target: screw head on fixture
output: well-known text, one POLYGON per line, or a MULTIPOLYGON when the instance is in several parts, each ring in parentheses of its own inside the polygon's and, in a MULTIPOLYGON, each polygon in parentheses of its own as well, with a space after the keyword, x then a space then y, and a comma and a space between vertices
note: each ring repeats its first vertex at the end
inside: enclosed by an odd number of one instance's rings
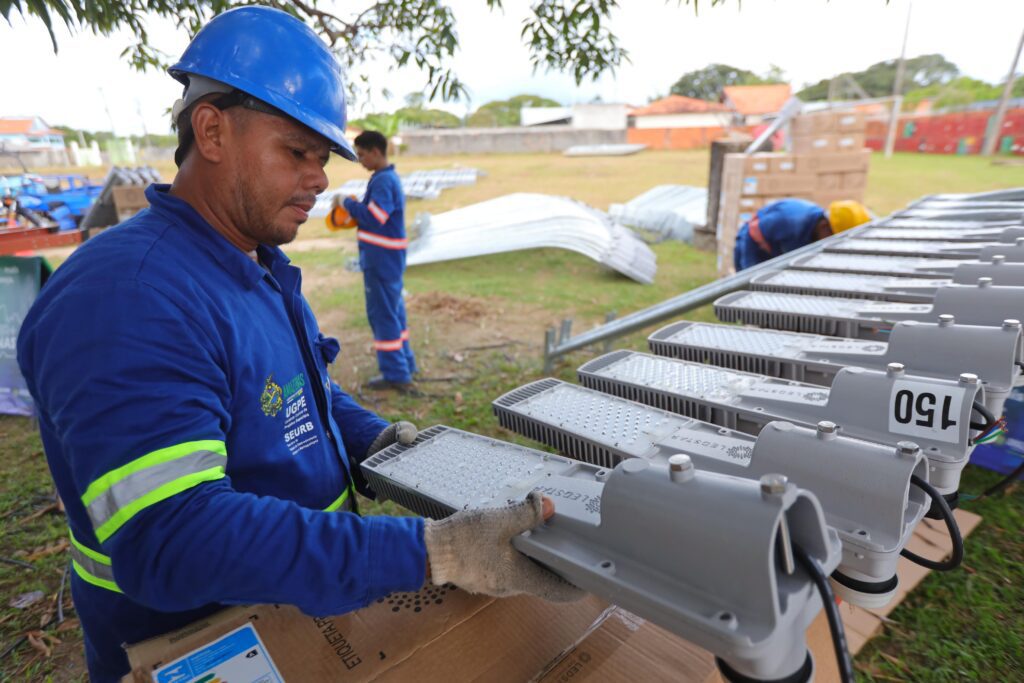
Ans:
POLYGON ((950 314, 940 314, 938 318, 939 325, 943 327, 949 326, 954 324, 955 320, 954 315, 950 314))
POLYGON ((973 373, 961 373, 959 376, 959 382, 966 384, 977 384, 979 380, 978 376, 973 373))
POLYGON ((897 443, 897 454, 901 456, 910 457, 916 456, 916 455, 920 450, 919 446, 913 442, 904 440, 897 443))
POLYGON ((762 495, 780 495, 785 493, 788 481, 788 478, 782 474, 765 474, 759 479, 762 495))
POLYGON ((887 365, 887 374, 891 376, 897 376, 905 374, 905 368, 904 364, 896 362, 892 362, 887 365))
POLYGON ((674 482, 684 482, 693 479, 695 475, 695 468, 691 459, 688 455, 682 454, 674 454, 668 459, 670 479, 674 482))
POLYGON ((1003 321, 1002 326, 1005 329, 1013 330, 1017 330, 1021 328, 1021 324, 1020 320, 1014 319, 1007 319, 1003 321))

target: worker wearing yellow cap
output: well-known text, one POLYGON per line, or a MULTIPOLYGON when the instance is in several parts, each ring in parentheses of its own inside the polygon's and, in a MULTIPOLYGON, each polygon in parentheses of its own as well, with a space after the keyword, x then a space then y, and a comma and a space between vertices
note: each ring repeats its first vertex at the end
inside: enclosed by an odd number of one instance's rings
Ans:
POLYGON ((813 242, 868 222, 871 218, 866 208, 858 202, 850 200, 832 202, 826 210, 811 202, 799 199, 786 199, 770 204, 759 210, 753 218, 742 226, 737 236, 734 252, 734 264, 737 272, 813 242))

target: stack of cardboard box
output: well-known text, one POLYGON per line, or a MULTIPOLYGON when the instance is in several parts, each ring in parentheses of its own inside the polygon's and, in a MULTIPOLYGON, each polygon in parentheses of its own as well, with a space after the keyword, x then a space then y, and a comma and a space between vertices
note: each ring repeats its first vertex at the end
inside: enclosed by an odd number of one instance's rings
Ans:
POLYGON ((870 151, 864 148, 865 118, 860 112, 825 112, 795 117, 790 124, 792 153, 730 154, 726 156, 723 171, 717 231, 718 272, 721 276, 733 273, 733 251, 736 232, 764 206, 784 198, 806 199, 826 208, 832 201, 847 199, 862 201, 870 159, 870 151))

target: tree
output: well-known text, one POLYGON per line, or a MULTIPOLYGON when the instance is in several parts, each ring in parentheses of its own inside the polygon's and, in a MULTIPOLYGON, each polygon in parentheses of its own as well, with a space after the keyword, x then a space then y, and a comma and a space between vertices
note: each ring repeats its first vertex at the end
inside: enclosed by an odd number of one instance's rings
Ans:
MULTIPOLYGON (((352 89, 371 89, 368 79, 355 68, 369 60, 389 59, 393 68, 415 65, 426 73, 428 98, 457 99, 465 94, 465 87, 448 65, 458 46, 455 16, 444 0, 363 0, 364 10, 357 12, 328 11, 316 0, 254 0, 287 11, 312 27, 324 38, 348 69, 352 89)), ((255 4, 252 0, 5 0, 0 3, 0 11, 10 24, 13 13, 41 20, 49 31, 55 53, 59 49, 53 25, 62 22, 72 33, 87 30, 107 36, 122 28, 134 34, 136 41, 122 52, 138 69, 166 65, 169 57, 150 45, 146 25, 147 15, 170 19, 193 35, 213 16, 232 7, 255 4)), ((531 7, 533 14, 522 24, 521 35, 529 49, 533 67, 572 72, 577 84, 618 67, 629 56, 606 25, 617 0, 536 0, 531 7)), ((483 0, 491 10, 502 9, 502 0, 483 0)))
POLYGON ((752 85, 784 82, 782 69, 772 64, 766 76, 759 76, 753 72, 723 64, 710 64, 702 69, 686 73, 671 86, 671 94, 712 101, 718 101, 723 87, 734 85, 752 85))
MULTIPOLYGON (((920 55, 906 60, 902 91, 904 95, 913 90, 939 84, 947 83, 959 75, 959 68, 939 54, 920 55)), ((897 64, 897 60, 888 60, 871 65, 863 71, 847 74, 839 74, 835 77, 847 75, 853 78, 870 97, 885 97, 893 94, 897 64)), ((828 100, 830 79, 824 79, 796 93, 803 101, 828 100)), ((844 90, 838 96, 846 96, 844 90)))
MULTIPOLYGON (((236 6, 262 4, 285 10, 314 28, 328 43, 347 68, 351 91, 374 89, 357 67, 368 61, 390 60, 393 69, 413 64, 426 73, 428 98, 458 99, 467 93, 464 85, 448 65, 458 46, 455 16, 444 0, 361 0, 366 9, 356 12, 328 11, 316 0, 0 0, 0 14, 10 22, 13 13, 40 19, 48 29, 55 53, 59 49, 52 25, 63 22, 72 33, 87 30, 106 36, 124 28, 135 35, 135 42, 122 52, 138 68, 165 66, 169 57, 151 46, 145 24, 149 15, 172 19, 193 35, 214 15, 236 6)), ((617 0, 532 0, 532 14, 522 23, 521 36, 528 48, 533 68, 572 73, 577 85, 613 70, 630 58, 606 23, 618 5, 617 0)), ((482 0, 490 10, 501 10, 504 0, 482 0)), ((678 4, 693 5, 696 12, 701 0, 674 0, 678 4)), ((714 7, 728 0, 704 0, 714 7)))
POLYGON ((488 102, 477 109, 467 120, 467 125, 471 127, 507 127, 521 125, 521 108, 526 107, 557 107, 562 105, 556 101, 536 95, 522 94, 506 100, 488 102))

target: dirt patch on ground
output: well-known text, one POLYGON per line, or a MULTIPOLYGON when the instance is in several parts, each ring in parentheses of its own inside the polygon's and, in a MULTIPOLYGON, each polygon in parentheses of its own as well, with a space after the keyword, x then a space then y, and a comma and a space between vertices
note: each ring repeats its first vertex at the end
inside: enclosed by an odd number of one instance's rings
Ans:
POLYGON ((431 291, 413 295, 408 299, 407 306, 411 312, 436 316, 440 315, 462 322, 470 322, 479 320, 495 309, 494 305, 481 298, 473 297, 461 297, 438 291, 431 291))

